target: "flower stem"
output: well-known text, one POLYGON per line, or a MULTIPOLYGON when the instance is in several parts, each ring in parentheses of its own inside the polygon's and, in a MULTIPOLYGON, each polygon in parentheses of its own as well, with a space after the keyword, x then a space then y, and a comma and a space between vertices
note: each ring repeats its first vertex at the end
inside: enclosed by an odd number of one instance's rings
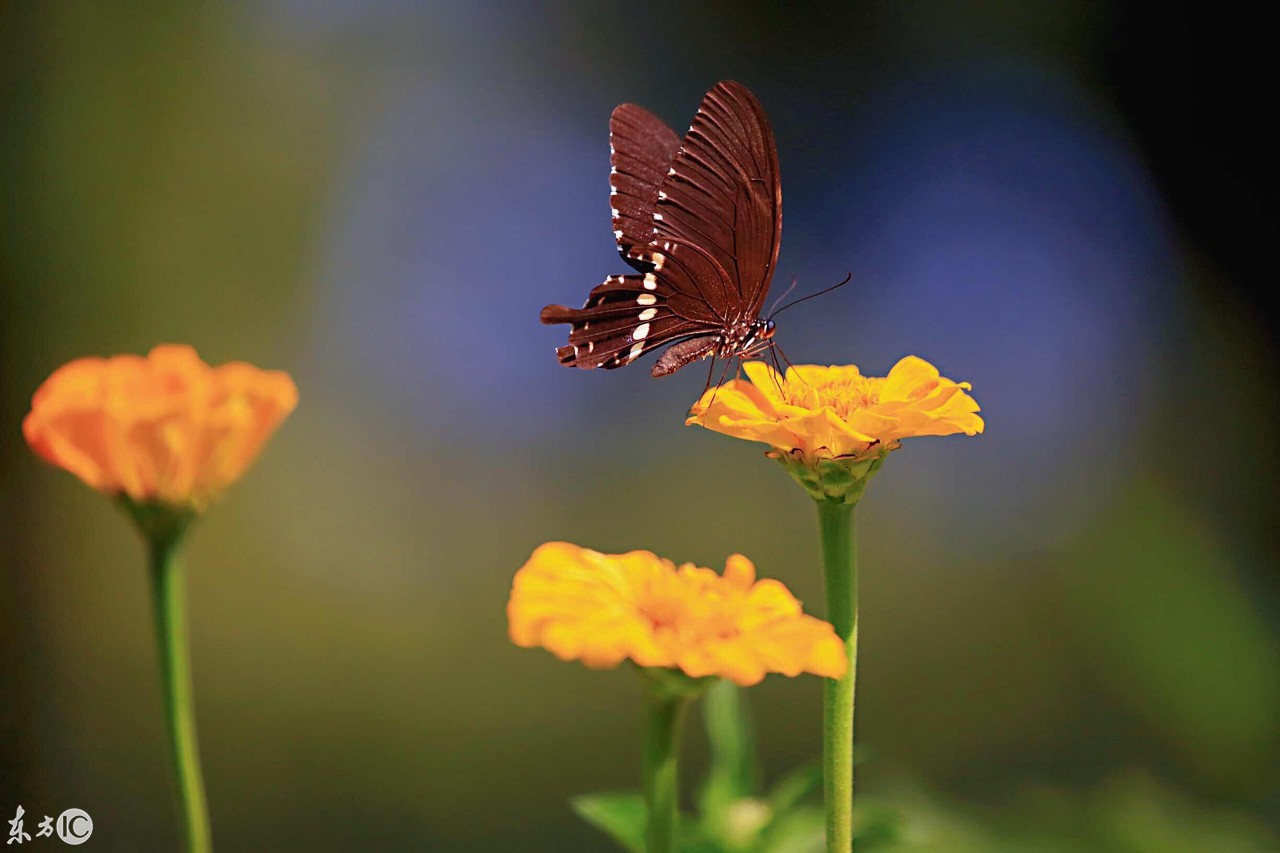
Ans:
POLYGON ((690 700, 687 696, 666 694, 659 689, 646 689, 646 729, 642 770, 647 819, 645 836, 647 853, 672 853, 677 850, 679 826, 678 746, 683 718, 690 700))
POLYGON ((819 501, 818 505, 827 617, 845 644, 849 666, 845 676, 840 680, 824 679, 824 796, 828 853, 848 853, 852 848, 853 758, 857 638, 857 580, 855 505, 832 501, 819 501))
POLYGON ((208 853, 212 850, 211 831, 198 751, 186 616, 186 587, 184 570, 177 558, 178 544, 177 537, 153 536, 150 543, 150 565, 153 588, 154 614, 160 657, 162 687, 166 708, 171 749, 179 785, 182 824, 187 853, 208 853))

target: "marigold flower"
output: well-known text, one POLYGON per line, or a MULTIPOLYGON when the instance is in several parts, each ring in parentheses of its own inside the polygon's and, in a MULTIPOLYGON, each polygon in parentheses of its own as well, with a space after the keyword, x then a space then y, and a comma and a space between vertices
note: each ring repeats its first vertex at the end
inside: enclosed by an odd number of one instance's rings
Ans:
POLYGON ((707 391, 693 407, 686 421, 728 435, 771 445, 770 456, 777 459, 819 499, 855 500, 886 454, 900 446, 901 439, 918 436, 982 433, 984 427, 977 402, 967 393, 972 385, 943 378, 932 364, 912 355, 899 361, 885 377, 864 377, 855 366, 795 365, 782 374, 763 362, 750 361, 743 364, 750 381, 736 379, 707 391))
POLYGON ((238 362, 212 367, 201 360, 193 348, 183 345, 160 345, 144 357, 132 355, 77 359, 56 370, 33 395, 32 408, 23 423, 23 433, 30 447, 43 459, 72 473, 93 488, 113 496, 124 496, 137 504, 161 504, 199 512, 245 472, 272 433, 297 404, 298 392, 289 375, 238 362))
POLYGON ((739 554, 728 557, 723 575, 691 564, 679 566, 646 550, 610 556, 562 541, 542 544, 515 576, 508 611, 511 641, 525 648, 542 646, 565 660, 579 660, 593 668, 608 668, 628 659, 645 668, 677 668, 690 677, 722 676, 744 686, 757 683, 770 671, 792 676, 805 672, 837 678, 843 675, 847 665, 842 642, 828 623, 802 613, 800 604, 780 581, 756 579, 754 563, 739 554))

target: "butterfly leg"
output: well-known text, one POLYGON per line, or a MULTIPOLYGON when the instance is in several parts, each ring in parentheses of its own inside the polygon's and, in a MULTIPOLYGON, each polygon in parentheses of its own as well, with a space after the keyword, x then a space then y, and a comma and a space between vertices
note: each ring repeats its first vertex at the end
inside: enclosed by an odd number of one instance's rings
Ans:
POLYGON ((782 361, 788 369, 794 367, 794 365, 786 355, 784 350, 775 342, 772 343, 773 348, 777 350, 777 355, 780 356, 782 361))
POLYGON ((778 353, 779 351, 776 343, 770 342, 768 349, 770 358, 773 366, 772 379, 779 396, 785 398, 785 391, 782 383, 782 379, 785 375, 785 371, 780 363, 778 353))
POLYGON ((714 404, 718 391, 723 384, 730 368, 736 359, 732 358, 727 359, 723 370, 712 394, 712 397, 707 406, 708 410, 714 404))

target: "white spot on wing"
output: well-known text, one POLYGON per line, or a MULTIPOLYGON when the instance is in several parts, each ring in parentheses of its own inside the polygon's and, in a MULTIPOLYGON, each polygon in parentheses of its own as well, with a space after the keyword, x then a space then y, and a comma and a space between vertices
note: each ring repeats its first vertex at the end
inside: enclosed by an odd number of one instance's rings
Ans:
POLYGON ((636 297, 636 303, 640 305, 652 305, 656 303, 656 296, 651 293, 643 293, 636 297))
POLYGON ((643 350, 643 343, 636 343, 630 348, 627 358, 628 361, 632 361, 640 355, 643 350))
POLYGON ((621 240, 623 236, 623 232, 620 230, 615 230, 614 233, 615 239, 621 240))
POLYGON ((639 314, 639 320, 644 321, 650 321, 657 315, 657 308, 647 308, 639 314))
POLYGON ((662 214, 655 212, 653 216, 654 221, 660 222, 664 220, 662 214))
POLYGON ((659 253, 653 253, 651 257, 652 258, 652 262, 656 270, 661 270, 665 261, 665 256, 659 253))
POLYGON ((644 278, 643 285, 646 290, 652 291, 657 289, 657 284, 656 277, 651 273, 647 273, 644 278))
POLYGON ((646 322, 636 327, 632 334, 632 339, 635 341, 642 341, 648 334, 650 330, 650 324, 646 322))
POLYGON ((659 190, 658 196, 659 200, 664 200, 668 198, 667 194, 663 191, 659 190))

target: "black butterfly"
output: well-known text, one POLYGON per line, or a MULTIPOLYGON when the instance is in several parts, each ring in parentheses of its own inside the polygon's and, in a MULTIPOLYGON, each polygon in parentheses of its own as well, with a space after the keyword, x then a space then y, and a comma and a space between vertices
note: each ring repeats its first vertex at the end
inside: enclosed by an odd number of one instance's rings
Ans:
POLYGON ((725 80, 706 94, 683 141, 652 113, 629 103, 615 108, 610 119, 612 216, 619 252, 638 273, 610 277, 591 291, 582 309, 550 304, 541 311, 542 324, 570 323, 569 344, 556 349, 561 364, 585 369, 622 367, 654 348, 671 344, 654 365, 652 376, 665 376, 702 357, 749 357, 770 346, 775 329, 772 320, 759 318, 780 250, 781 192, 776 142, 767 117, 757 98, 741 84, 725 80))

